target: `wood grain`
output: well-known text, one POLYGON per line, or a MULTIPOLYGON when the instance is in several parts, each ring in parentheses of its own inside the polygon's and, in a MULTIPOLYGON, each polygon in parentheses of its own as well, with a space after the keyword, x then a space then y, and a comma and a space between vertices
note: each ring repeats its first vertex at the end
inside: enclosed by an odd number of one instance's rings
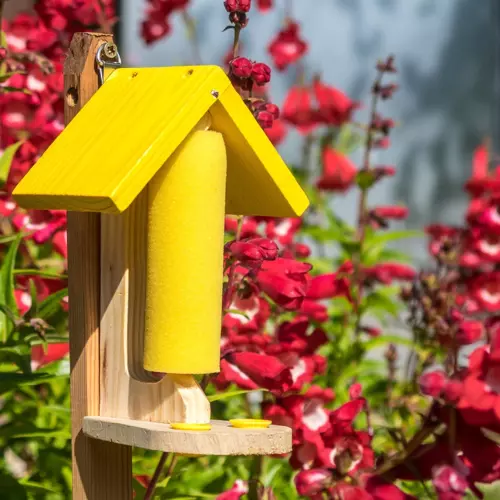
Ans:
MULTIPOLYGON (((83 417, 99 414, 99 361, 100 249, 100 214, 68 212, 68 259, 71 383, 73 494, 73 500, 107 500, 132 498, 131 475, 131 447, 92 440, 82 433, 83 417)), ((112 35, 85 33, 76 33, 72 40, 64 68, 65 92, 70 95, 65 104, 65 123, 69 123, 97 90, 98 83, 94 65, 95 54, 100 44, 112 40, 112 35)), ((67 152, 68 159, 74 152, 70 148, 67 152)))
POLYGON ((125 418, 148 421, 204 423, 210 421, 210 405, 205 395, 191 375, 167 375, 159 380, 143 369, 144 337, 144 321, 146 302, 147 220, 147 187, 126 212, 119 215, 103 214, 101 232, 101 309, 102 313, 100 330, 101 360, 101 416, 125 418))
POLYGON ((240 429, 231 427, 229 423, 225 421, 212 420, 212 427, 211 431, 183 431, 171 429, 169 425, 157 423, 114 418, 96 417, 86 417, 84 423, 84 432, 95 439, 153 450, 198 455, 270 455, 287 453, 291 451, 292 445, 292 433, 289 427, 271 425, 268 429, 240 429))

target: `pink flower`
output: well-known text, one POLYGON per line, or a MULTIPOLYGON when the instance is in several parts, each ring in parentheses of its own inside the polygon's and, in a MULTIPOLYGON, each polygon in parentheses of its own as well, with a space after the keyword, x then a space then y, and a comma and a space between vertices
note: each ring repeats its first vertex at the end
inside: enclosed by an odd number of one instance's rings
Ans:
POLYGON ((322 173, 316 184, 318 189, 325 191, 344 192, 353 185, 357 174, 356 166, 345 156, 329 146, 326 146, 322 152, 322 164, 323 168, 322 173))
POLYGON ((286 69, 289 65, 294 63, 301 59, 308 49, 307 43, 300 38, 299 29, 299 25, 295 22, 289 21, 286 27, 278 33, 269 46, 269 51, 274 60, 274 62, 279 71, 286 69))
POLYGON ((36 370, 46 365, 59 360, 65 357, 69 352, 69 343, 55 343, 53 344, 48 344, 46 353, 42 345, 37 345, 32 347, 31 354, 31 364, 32 370, 36 370))
POLYGON ((444 372, 436 370, 437 371, 430 371, 423 374, 419 379, 419 384, 421 392, 426 395, 436 398, 440 396, 447 382, 446 376, 444 372))

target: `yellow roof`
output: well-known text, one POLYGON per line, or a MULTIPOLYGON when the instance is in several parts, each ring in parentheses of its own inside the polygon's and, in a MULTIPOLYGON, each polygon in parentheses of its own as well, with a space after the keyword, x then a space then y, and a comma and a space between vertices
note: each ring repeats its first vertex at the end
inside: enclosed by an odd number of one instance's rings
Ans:
POLYGON ((212 118, 211 128, 223 134, 227 149, 228 169, 226 200, 226 213, 242 215, 261 215, 285 217, 302 215, 308 205, 307 197, 221 68, 214 66, 120 69, 113 72, 103 85, 52 144, 14 190, 14 198, 22 207, 40 209, 59 209, 115 213, 124 212, 164 163, 204 116, 209 111, 212 118))

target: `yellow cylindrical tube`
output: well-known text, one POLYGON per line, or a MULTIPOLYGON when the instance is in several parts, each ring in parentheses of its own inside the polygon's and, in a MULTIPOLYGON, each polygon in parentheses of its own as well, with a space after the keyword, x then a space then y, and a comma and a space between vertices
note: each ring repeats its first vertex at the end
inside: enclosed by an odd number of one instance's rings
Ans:
POLYGON ((144 364, 145 370, 177 374, 205 374, 219 371, 222 291, 226 169, 227 165, 225 145, 221 134, 213 131, 196 131, 184 142, 148 184, 148 244, 144 364))

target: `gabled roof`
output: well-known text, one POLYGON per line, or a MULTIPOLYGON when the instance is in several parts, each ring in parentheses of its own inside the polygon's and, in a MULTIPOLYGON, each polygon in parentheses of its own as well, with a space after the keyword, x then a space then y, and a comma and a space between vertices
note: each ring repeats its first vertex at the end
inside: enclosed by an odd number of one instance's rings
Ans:
POLYGON ((14 190, 14 198, 23 207, 41 209, 59 209, 113 213, 123 212, 133 201, 161 167, 208 111, 212 117, 211 129, 222 133, 226 144, 228 163, 226 199, 226 213, 242 215, 262 215, 282 217, 300 216, 308 206, 307 198, 276 150, 242 100, 221 68, 214 66, 117 69, 63 131, 14 190))

